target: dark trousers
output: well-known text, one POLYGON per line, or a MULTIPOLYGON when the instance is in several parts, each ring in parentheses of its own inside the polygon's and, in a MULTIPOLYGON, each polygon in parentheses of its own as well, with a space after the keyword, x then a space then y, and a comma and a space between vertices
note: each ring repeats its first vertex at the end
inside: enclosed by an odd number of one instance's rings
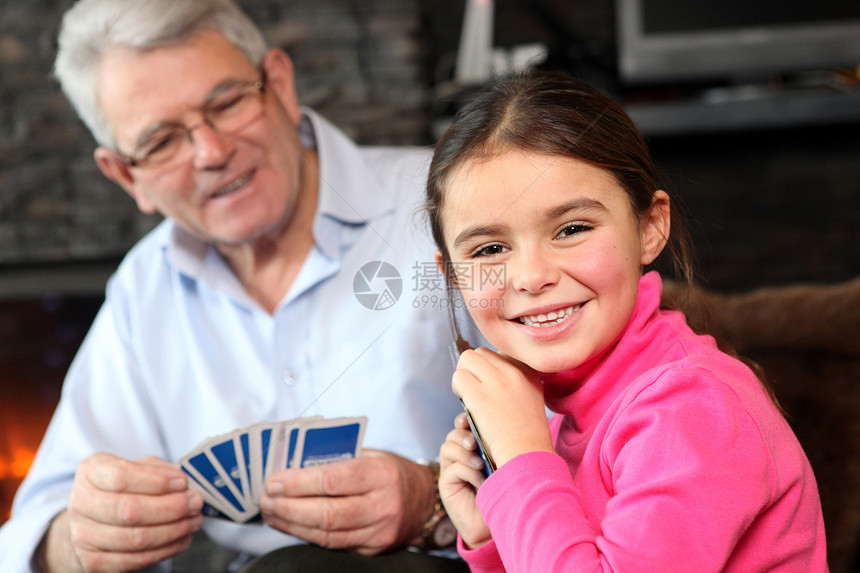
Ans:
POLYGON ((240 573, 404 573, 469 573, 467 565, 461 559, 450 559, 434 556, 421 552, 402 549, 393 552, 371 557, 340 551, 331 550, 311 545, 298 545, 281 548, 259 557, 251 562, 242 569, 240 573))

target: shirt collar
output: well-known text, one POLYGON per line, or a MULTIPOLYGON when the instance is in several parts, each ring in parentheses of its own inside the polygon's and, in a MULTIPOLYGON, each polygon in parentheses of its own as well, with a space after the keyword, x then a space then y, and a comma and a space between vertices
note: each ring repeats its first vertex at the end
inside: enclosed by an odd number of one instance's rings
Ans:
POLYGON ((310 109, 302 108, 303 117, 300 127, 300 133, 304 145, 306 141, 319 152, 319 193, 317 217, 326 216, 336 219, 344 223, 363 224, 394 211, 394 200, 385 190, 390 188, 380 178, 364 161, 359 147, 323 117, 310 109))
MULTIPOLYGON (((314 218, 313 232, 316 245, 330 259, 339 260, 343 240, 348 242, 353 234, 350 230, 393 212, 395 208, 394 198, 385 192, 388 188, 363 160, 360 148, 323 117, 308 108, 302 108, 302 119, 299 126, 299 136, 303 147, 317 149, 319 156, 319 192, 317 212, 314 218), (332 232, 333 227, 344 227, 343 233, 332 232)), ((213 246, 189 234, 170 220, 165 222, 171 225, 171 232, 167 233, 164 246, 168 262, 179 272, 194 279, 203 280, 213 287, 220 284, 238 298, 245 298, 245 293, 226 263, 213 265, 206 262, 209 257, 220 258, 213 246)))

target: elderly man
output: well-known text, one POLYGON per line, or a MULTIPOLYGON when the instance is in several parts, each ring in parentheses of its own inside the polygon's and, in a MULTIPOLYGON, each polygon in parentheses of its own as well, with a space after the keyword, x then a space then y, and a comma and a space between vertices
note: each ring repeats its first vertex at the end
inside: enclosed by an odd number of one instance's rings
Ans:
MULTIPOLYGON (((60 402, 31 471, 17 494, 11 520, 0 531, 0 571, 119 571, 169 566, 169 559, 185 549, 200 525, 219 544, 253 556, 303 542, 344 551, 319 553, 360 559, 413 544, 444 543, 433 529, 439 522, 432 467, 417 461, 434 458, 460 405, 450 389, 452 367, 446 311, 438 305, 420 304, 415 291, 383 304, 360 304, 353 287, 358 272, 365 280, 385 264, 388 284, 431 264, 432 244, 414 216, 421 202, 429 150, 360 149, 313 111, 298 106, 290 57, 280 49, 267 49, 257 28, 228 0, 81 0, 64 17, 55 71, 66 94, 99 143, 94 157, 103 173, 126 191, 144 213, 162 213, 166 220, 132 249, 108 284, 105 301, 68 374, 60 402), (256 423, 311 415, 368 417, 363 456, 326 466, 286 470, 270 476, 259 503, 265 525, 244 525, 201 517, 203 502, 174 463, 203 439, 256 423)), ((400 551, 408 563, 433 560, 438 558, 400 551)), ((462 563, 445 559, 443 569, 460 570, 462 563)))

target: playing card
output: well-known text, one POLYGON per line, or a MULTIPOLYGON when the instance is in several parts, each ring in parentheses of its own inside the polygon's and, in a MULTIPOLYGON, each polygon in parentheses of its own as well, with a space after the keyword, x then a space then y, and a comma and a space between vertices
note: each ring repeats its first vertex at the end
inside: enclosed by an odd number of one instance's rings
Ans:
POLYGON ((182 458, 177 464, 189 478, 189 488, 198 491, 204 500, 203 516, 226 519, 242 523, 258 523, 262 521, 258 505, 267 478, 274 473, 290 467, 309 467, 353 458, 358 455, 367 419, 363 417, 326 419, 316 416, 273 423, 265 422, 212 438, 207 438, 182 458))
POLYGON ((304 424, 299 439, 299 443, 296 448, 294 466, 302 468, 330 463, 355 458, 358 454, 366 423, 366 416, 355 418, 339 418, 323 420, 317 420, 304 424))
POLYGON ((238 446, 241 450, 240 456, 242 460, 244 468, 245 479, 247 486, 247 493, 250 504, 257 505, 259 497, 255 497, 255 492, 253 488, 252 479, 250 441, 249 431, 245 429, 238 432, 236 438, 238 441, 238 446))
POLYGON ((247 508, 255 504, 252 499, 245 469, 245 463, 240 442, 237 434, 228 434, 214 439, 208 446, 209 450, 214 457, 213 464, 222 476, 232 480, 234 493, 238 495, 243 506, 247 508))
POLYGON ((264 474, 264 481, 268 479, 272 474, 287 468, 288 464, 287 452, 289 442, 293 438, 291 434, 298 432, 297 424, 297 420, 290 420, 275 424, 273 431, 273 437, 269 447, 268 458, 264 474))
POLYGON ((252 498, 255 504, 258 503, 260 495, 263 493, 264 481, 264 475, 268 459, 269 445, 271 441, 272 431, 272 425, 269 423, 261 423, 250 427, 247 431, 249 442, 249 465, 251 481, 250 485, 252 493, 252 498))
POLYGON ((202 488, 198 490, 207 502, 220 512, 225 514, 235 521, 243 522, 254 516, 257 512, 256 508, 246 508, 241 497, 234 488, 229 477, 224 477, 213 462, 214 457, 205 447, 202 452, 194 452, 180 461, 181 467, 193 478, 192 485, 196 484, 202 488))
POLYGON ((181 467, 182 471, 189 477, 189 488, 198 492, 204 500, 204 504, 202 509, 202 513, 205 517, 209 517, 230 520, 231 518, 214 507, 220 503, 198 479, 184 467, 181 467))

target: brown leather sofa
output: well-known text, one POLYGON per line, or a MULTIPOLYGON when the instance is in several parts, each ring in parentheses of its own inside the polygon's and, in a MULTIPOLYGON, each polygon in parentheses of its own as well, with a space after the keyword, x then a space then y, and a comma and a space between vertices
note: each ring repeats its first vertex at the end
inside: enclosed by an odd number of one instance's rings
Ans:
POLYGON ((722 293, 700 289, 691 292, 676 283, 667 282, 663 305, 682 309, 694 329, 711 333, 722 343, 731 345, 741 355, 754 361, 763 369, 779 402, 813 466, 821 496, 828 542, 828 560, 832 573, 860 573, 860 283, 859 279, 835 285, 803 284, 764 288, 742 293, 722 293))

